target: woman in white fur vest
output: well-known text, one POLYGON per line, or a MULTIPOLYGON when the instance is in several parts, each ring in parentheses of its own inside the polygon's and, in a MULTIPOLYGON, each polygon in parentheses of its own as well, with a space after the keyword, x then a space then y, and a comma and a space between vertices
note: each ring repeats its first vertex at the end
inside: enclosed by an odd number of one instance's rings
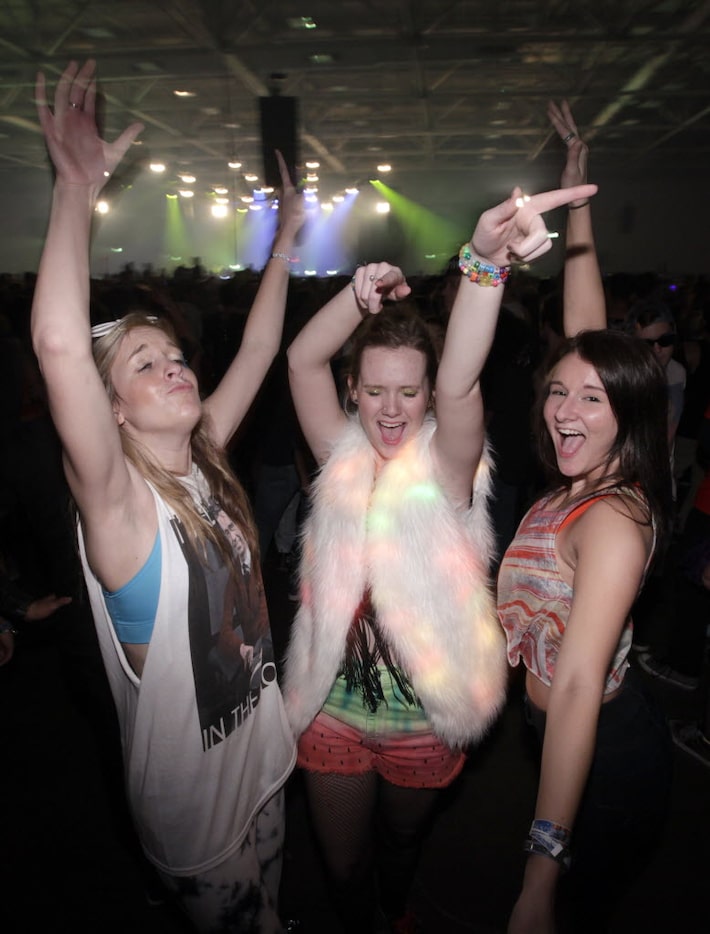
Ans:
POLYGON ((466 747, 480 739, 499 713, 505 699, 507 673, 504 640, 496 615, 488 573, 492 542, 487 506, 489 484, 479 377, 490 348, 510 261, 535 259, 551 246, 540 213, 587 194, 571 189, 526 198, 517 188, 509 199, 481 216, 472 238, 460 252, 461 282, 449 319, 439 366, 435 342, 422 318, 396 304, 411 293, 401 270, 385 262, 358 267, 351 283, 312 318, 289 348, 289 373, 294 402, 303 432, 321 469, 315 481, 302 542, 301 599, 287 655, 284 690, 289 718, 299 741, 299 766, 303 769, 313 823, 330 874, 336 906, 346 931, 370 932, 381 909, 396 926, 406 917, 408 888, 417 862, 420 837, 438 790, 452 783, 464 765, 466 747), (353 342, 347 384, 349 414, 341 407, 330 361, 350 338, 353 342))

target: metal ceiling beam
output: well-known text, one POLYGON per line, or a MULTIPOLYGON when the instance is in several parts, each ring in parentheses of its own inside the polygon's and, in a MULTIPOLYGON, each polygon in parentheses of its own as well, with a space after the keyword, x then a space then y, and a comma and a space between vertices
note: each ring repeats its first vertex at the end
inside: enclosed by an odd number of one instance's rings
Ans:
POLYGON ((679 38, 669 36, 669 47, 663 52, 655 56, 635 72, 626 82, 617 98, 604 108, 591 122, 591 129, 588 135, 590 139, 599 128, 609 123, 624 107, 627 103, 629 93, 636 93, 646 87, 652 77, 671 60, 682 47, 680 39, 686 40, 688 36, 697 35, 701 27, 710 15, 710 0, 703 0, 702 4, 687 17, 679 26, 677 31, 679 38))
POLYGON ((698 121, 710 115, 710 107, 707 107, 698 113, 684 121, 672 130, 660 137, 658 137, 648 146, 643 149, 639 155, 650 151, 673 137, 698 121))

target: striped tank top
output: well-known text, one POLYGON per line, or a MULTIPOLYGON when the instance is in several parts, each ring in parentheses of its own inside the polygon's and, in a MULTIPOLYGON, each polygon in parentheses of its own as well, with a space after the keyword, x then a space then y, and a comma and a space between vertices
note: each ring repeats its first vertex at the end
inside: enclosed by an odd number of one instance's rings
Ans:
MULTIPOLYGON (((595 502, 607 496, 622 495, 632 498, 645 508, 645 500, 639 491, 630 487, 617 487, 591 493, 586 497, 560 509, 550 506, 557 492, 544 497, 535 503, 524 517, 513 541, 506 552, 500 568, 498 580, 498 613, 506 635, 508 659, 511 666, 517 666, 520 662, 547 686, 551 685, 557 658, 572 604, 573 589, 560 575, 555 549, 556 535, 595 502)), ((627 659, 632 641, 632 622, 629 616, 615 651, 606 680, 604 694, 610 693, 620 686, 629 664, 627 659)))

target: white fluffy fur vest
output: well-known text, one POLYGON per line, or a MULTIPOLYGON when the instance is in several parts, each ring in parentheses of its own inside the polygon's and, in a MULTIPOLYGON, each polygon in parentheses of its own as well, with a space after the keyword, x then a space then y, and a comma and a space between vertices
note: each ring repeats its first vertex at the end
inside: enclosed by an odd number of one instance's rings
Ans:
POLYGON ((376 474, 373 448, 356 420, 351 421, 313 485, 311 511, 304 527, 301 572, 301 604, 295 619, 286 659, 284 691, 289 719, 298 737, 321 709, 343 661, 347 631, 368 584, 381 629, 395 659, 408 674, 435 733, 452 748, 478 740, 499 713, 505 698, 507 675, 504 634, 498 622, 488 574, 492 543, 488 506, 490 467, 485 453, 474 480, 472 506, 466 510, 454 510, 435 478, 429 443, 436 423, 429 418, 417 436, 376 474))

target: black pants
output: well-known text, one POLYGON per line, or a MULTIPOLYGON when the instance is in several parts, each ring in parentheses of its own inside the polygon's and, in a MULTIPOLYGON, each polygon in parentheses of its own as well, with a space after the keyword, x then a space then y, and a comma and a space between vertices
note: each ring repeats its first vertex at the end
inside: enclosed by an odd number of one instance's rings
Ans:
MULTIPOLYGON (((662 839, 669 801, 672 773, 672 744, 663 712, 632 670, 628 670, 620 694, 601 706, 593 762, 574 826, 572 844, 572 868, 561 880, 559 890, 559 932, 599 934, 607 930, 616 905, 645 866, 662 839)), ((545 714, 525 698, 528 717, 542 745, 545 727, 545 714)))

